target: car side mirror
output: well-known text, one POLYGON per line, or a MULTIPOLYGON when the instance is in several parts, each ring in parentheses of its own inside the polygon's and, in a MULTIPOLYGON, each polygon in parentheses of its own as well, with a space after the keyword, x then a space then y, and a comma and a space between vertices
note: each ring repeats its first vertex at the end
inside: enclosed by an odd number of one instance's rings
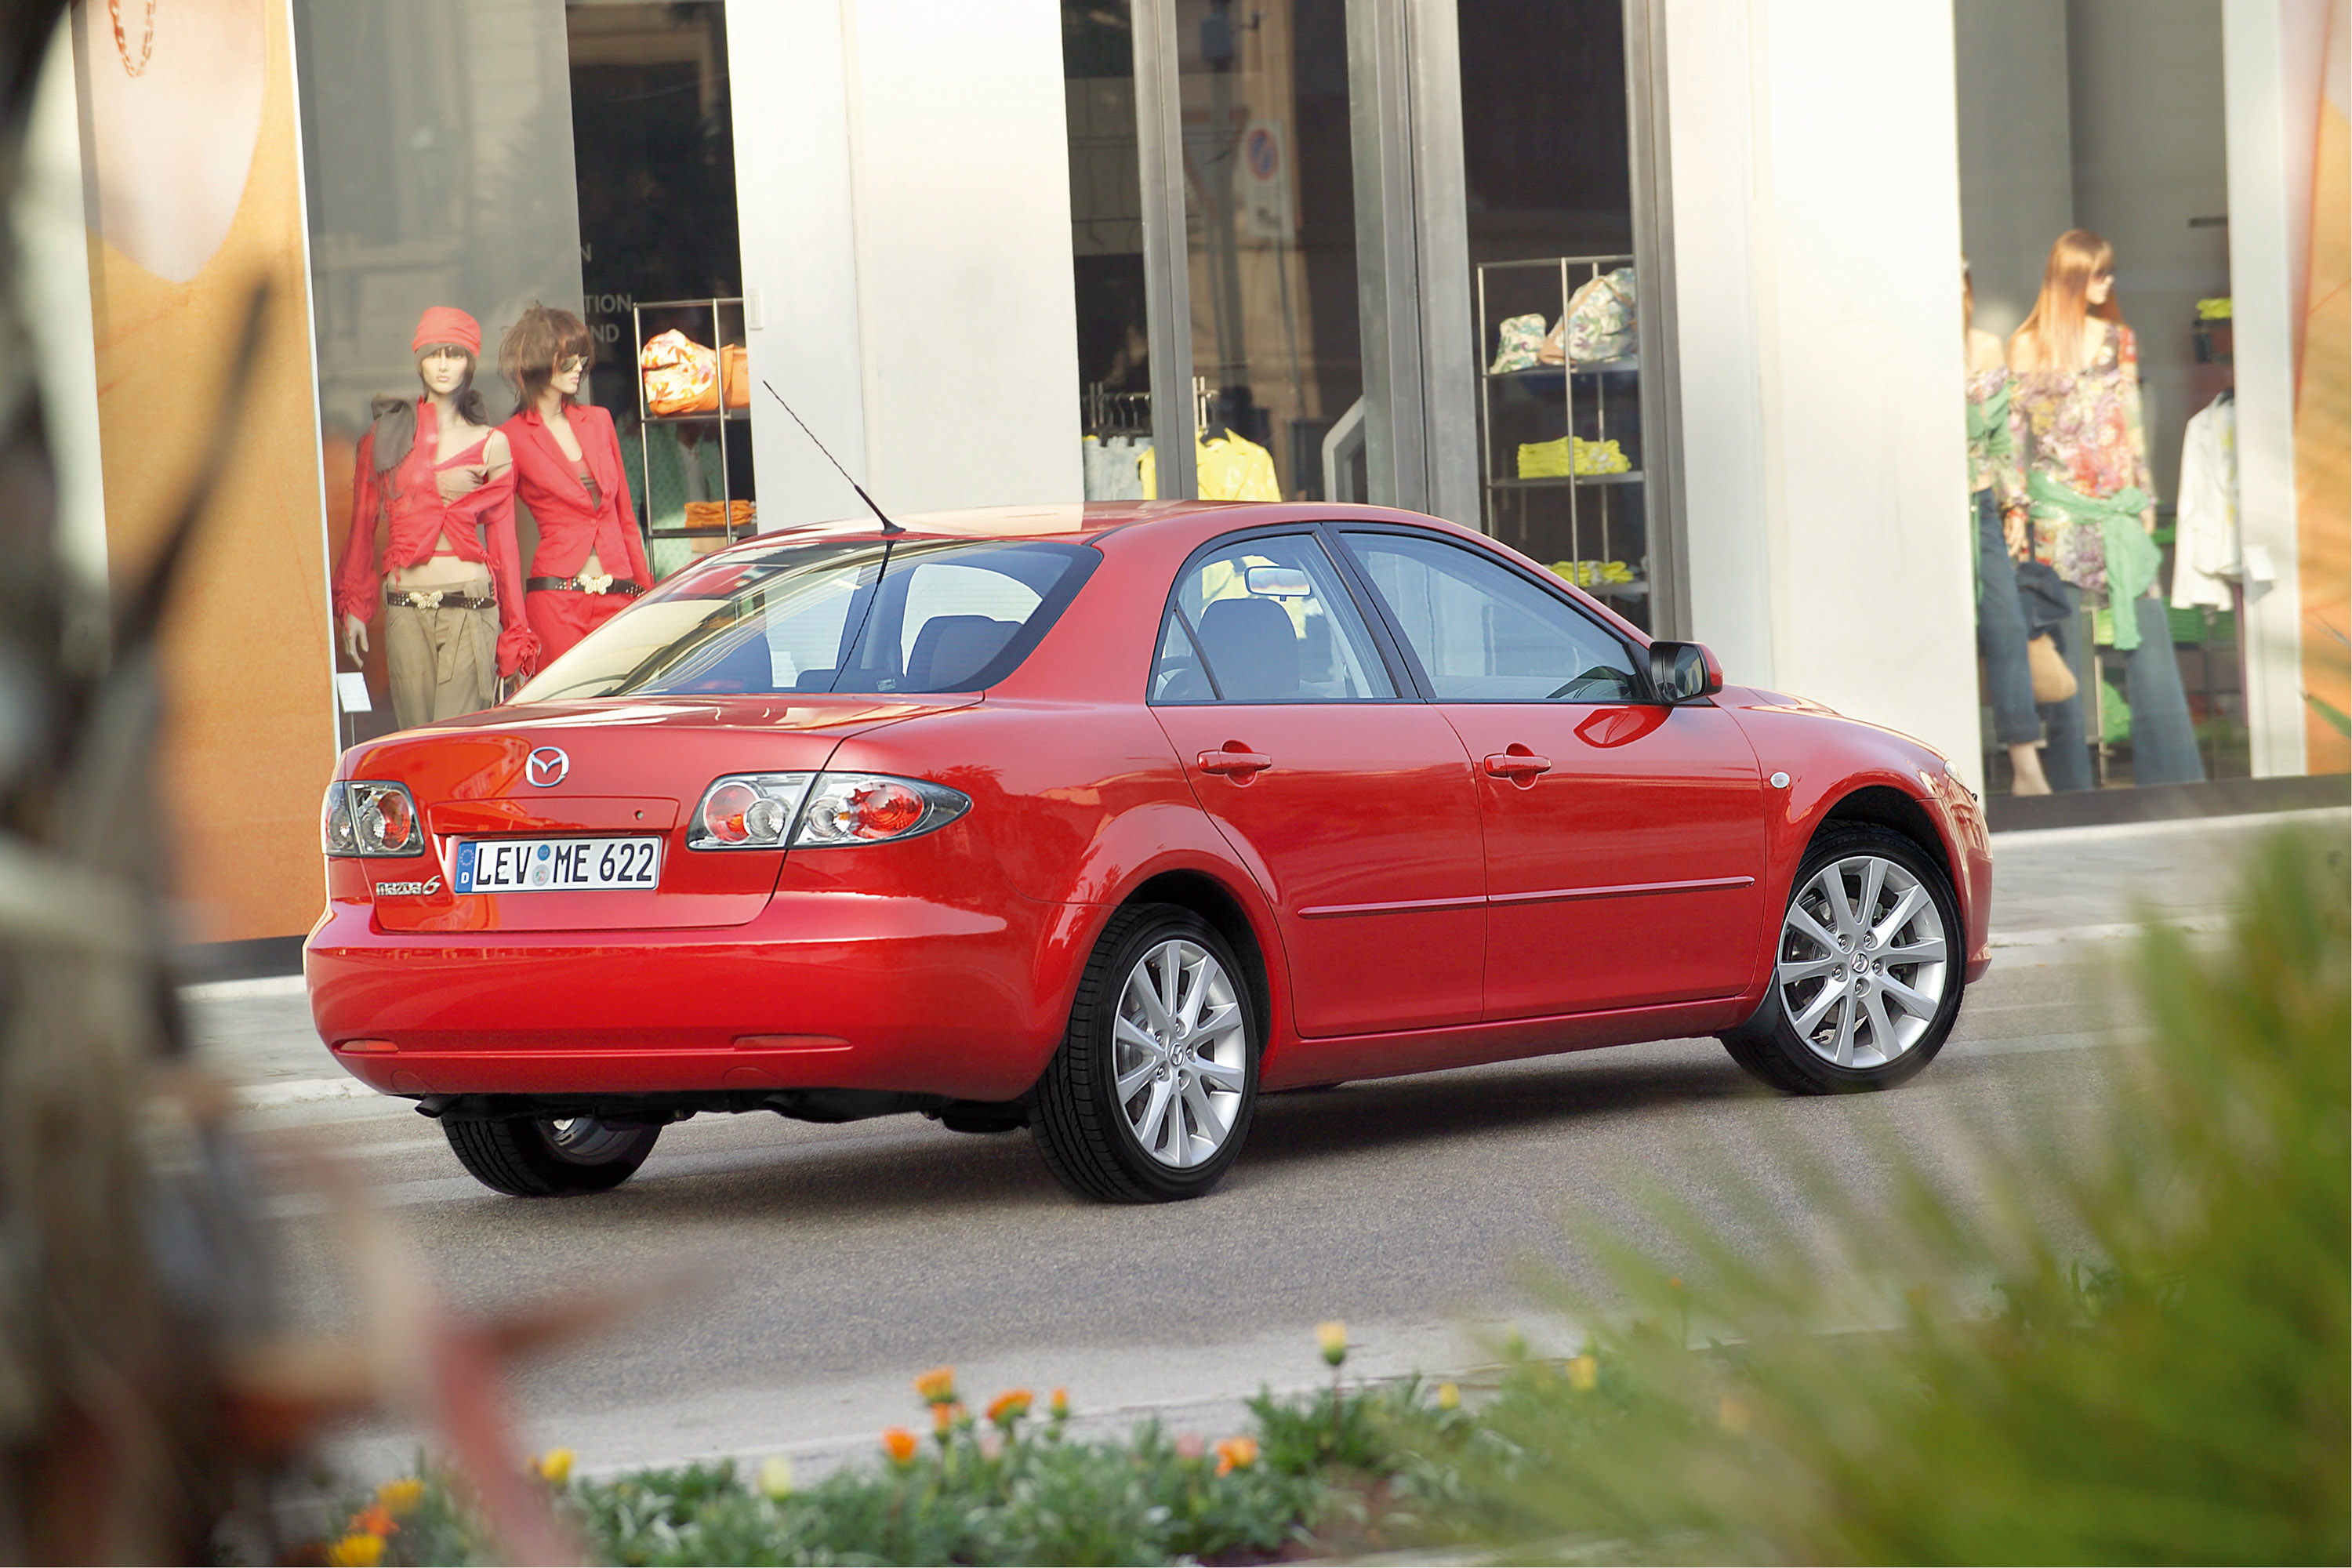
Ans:
POLYGON ((1722 690, 1724 676, 1718 659, 1702 644, 1659 640, 1649 645, 1651 679, 1658 700, 1668 707, 1698 700, 1722 690))

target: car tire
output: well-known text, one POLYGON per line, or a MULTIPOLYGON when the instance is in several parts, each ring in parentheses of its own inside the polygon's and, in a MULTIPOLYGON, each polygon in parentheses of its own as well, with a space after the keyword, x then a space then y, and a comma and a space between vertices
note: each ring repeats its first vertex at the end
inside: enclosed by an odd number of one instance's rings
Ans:
POLYGON ((659 1135, 660 1126, 606 1122, 585 1117, 558 1122, 520 1117, 496 1119, 444 1117, 441 1125, 454 1152, 470 1175, 497 1192, 524 1197, 556 1196, 610 1190, 628 1179, 646 1162, 659 1135))
POLYGON ((1792 884, 1772 946, 1774 972, 1757 1014, 1720 1039, 1741 1068, 1774 1089, 1794 1094, 1827 1094, 1891 1088, 1921 1072, 1941 1048, 1956 1022, 1964 987, 1965 930, 1951 887, 1941 867, 1907 837, 1880 826, 1838 823, 1824 828, 1810 846, 1792 884))
POLYGON ((1193 1198, 1213 1187, 1236 1159, 1254 1116, 1261 1046, 1255 1000, 1230 944, 1198 915, 1177 906, 1139 904, 1118 910, 1099 938, 1080 981, 1066 1036, 1037 1087, 1032 1132, 1048 1169, 1075 1194, 1104 1201, 1146 1203, 1193 1198))

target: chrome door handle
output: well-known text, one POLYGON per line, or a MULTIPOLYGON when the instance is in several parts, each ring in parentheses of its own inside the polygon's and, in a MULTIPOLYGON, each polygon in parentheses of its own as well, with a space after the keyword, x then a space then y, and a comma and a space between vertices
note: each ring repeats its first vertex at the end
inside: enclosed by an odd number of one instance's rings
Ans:
POLYGON ((1202 772, 1218 774, 1239 775, 1244 780, 1272 766, 1271 757, 1252 752, 1228 749, 1201 752, 1196 764, 1202 772))
POLYGON ((1511 779, 1519 783, 1532 783, 1535 777, 1549 771, 1553 765, 1550 759, 1531 752, 1521 747, 1503 753, 1486 755, 1485 759, 1486 771, 1490 776, 1511 779))

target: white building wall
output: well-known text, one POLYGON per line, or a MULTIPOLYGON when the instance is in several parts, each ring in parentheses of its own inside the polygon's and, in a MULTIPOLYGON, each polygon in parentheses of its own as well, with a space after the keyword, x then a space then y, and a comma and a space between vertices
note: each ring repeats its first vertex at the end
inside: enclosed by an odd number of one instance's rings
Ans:
POLYGON ((1893 7, 1861 0, 1667 0, 1666 52, 1695 636, 1721 643, 1734 679, 1769 682, 1926 740, 1981 788, 1958 301, 1959 216, 1951 5, 1944 0, 1893 7), (1757 606, 1760 529, 1763 605, 1757 606))
MULTIPOLYGON (((1059 11, 1052 0, 761 0, 728 6, 739 206, 752 376, 768 379, 883 507, 894 512, 1077 498, 1081 492, 1075 305, 1059 11)), ((763 527, 863 514, 855 496, 764 391, 755 393, 754 458, 763 527)))

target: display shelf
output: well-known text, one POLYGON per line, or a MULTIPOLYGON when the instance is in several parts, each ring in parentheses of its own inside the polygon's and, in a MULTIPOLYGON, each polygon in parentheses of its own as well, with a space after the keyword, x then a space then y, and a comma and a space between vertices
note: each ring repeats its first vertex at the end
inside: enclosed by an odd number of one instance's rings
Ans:
POLYGON ((1612 360, 1591 362, 1580 364, 1541 364, 1509 370, 1488 370, 1485 374, 1489 380, 1547 380, 1569 374, 1582 375, 1591 374, 1638 374, 1640 365, 1638 354, 1612 360))
MULTIPOLYGON (((670 540, 722 539, 730 542, 757 531, 756 519, 742 524, 652 527, 652 467, 649 448, 651 429, 657 426, 716 426, 719 444, 719 494, 694 499, 719 504, 731 512, 735 497, 728 447, 730 427, 750 425, 751 408, 725 405, 725 350, 744 344, 744 301, 738 296, 633 303, 631 371, 636 389, 639 419, 640 483, 644 488, 647 538, 670 540), (719 410, 655 416, 646 405, 641 353, 647 337, 644 319, 650 312, 670 317, 688 312, 708 315, 709 341, 700 344, 719 356, 719 410)), ((689 466, 697 460, 688 453, 689 466)))
POLYGON ((1584 488, 1643 482, 1644 475, 1640 469, 1624 472, 1588 475, 1514 477, 1496 478, 1488 481, 1489 487, 1497 489, 1526 489, 1560 488, 1584 488))
POLYGON ((1539 310, 1555 326, 1565 319, 1577 289, 1634 260, 1627 254, 1479 262, 1476 270, 1482 522, 1487 533, 1540 559, 1622 560, 1640 574, 1631 583, 1585 585, 1622 606, 1631 619, 1647 625, 1650 588, 1647 507, 1640 404, 1642 363, 1638 353, 1610 359, 1493 371, 1501 318, 1539 310), (1565 438, 1572 444, 1618 442, 1634 467, 1623 472, 1519 476, 1516 447, 1536 442, 1558 443, 1565 438))

